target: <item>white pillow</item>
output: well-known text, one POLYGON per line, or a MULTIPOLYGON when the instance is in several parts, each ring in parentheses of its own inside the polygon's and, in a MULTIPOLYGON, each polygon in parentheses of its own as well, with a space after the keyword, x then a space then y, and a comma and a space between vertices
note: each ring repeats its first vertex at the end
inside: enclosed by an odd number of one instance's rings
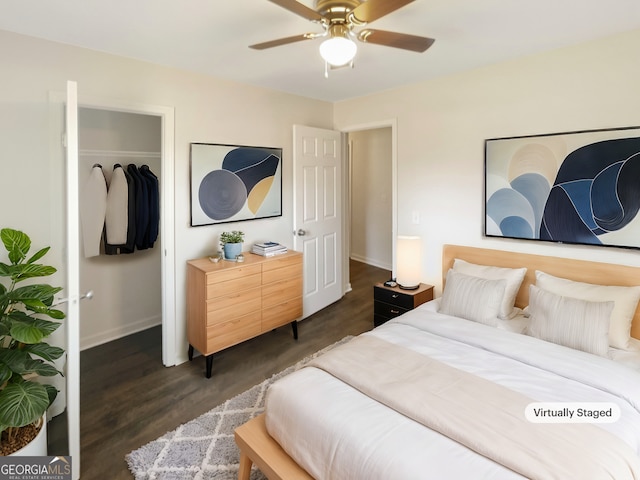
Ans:
POLYGON ((621 286, 608 286, 579 282, 553 276, 540 271, 536 271, 536 285, 544 290, 561 295, 589 301, 614 301, 615 305, 612 312, 609 328, 609 346, 627 350, 629 346, 631 324, 640 298, 640 286, 627 287, 621 286))
POLYGON ((500 309, 499 318, 504 319, 509 319, 514 317, 519 312, 514 307, 516 296, 526 273, 526 268, 507 268, 474 264, 460 259, 454 259, 453 269, 458 272, 465 274, 490 280, 504 279, 506 281, 505 290, 500 309))
POLYGON ((500 307, 505 287, 505 280, 488 280, 463 274, 450 269, 447 274, 445 286, 438 312, 493 326, 497 326, 500 307))
POLYGON ((606 357, 609 349, 609 322, 614 305, 614 301, 594 302, 558 295, 531 285, 530 290, 530 301, 529 305, 530 321, 528 328, 528 335, 547 341, 575 349, 606 357))

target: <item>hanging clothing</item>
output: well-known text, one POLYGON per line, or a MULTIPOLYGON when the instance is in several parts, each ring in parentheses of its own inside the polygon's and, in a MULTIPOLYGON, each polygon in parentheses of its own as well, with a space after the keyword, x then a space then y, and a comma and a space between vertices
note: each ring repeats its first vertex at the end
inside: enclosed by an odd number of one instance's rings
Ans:
POLYGON ((100 254, 101 239, 105 223, 106 210, 107 206, 107 183, 101 164, 94 164, 89 175, 82 188, 80 196, 80 210, 81 228, 83 236, 83 244, 85 257, 92 257, 100 254))
POLYGON ((148 188, 146 180, 139 171, 136 165, 132 164, 128 164, 127 170, 134 179, 136 191, 135 199, 136 209, 136 231, 135 244, 136 248, 140 250, 148 248, 144 240, 149 222, 149 213, 148 188))
MULTIPOLYGON (((126 215, 127 221, 124 227, 126 240, 124 243, 115 244, 108 242, 109 236, 105 239, 105 252, 107 255, 126 254, 134 253, 135 247, 135 235, 136 231, 135 214, 135 184, 133 179, 125 169, 119 164, 114 164, 114 173, 123 174, 127 184, 126 197, 127 202, 126 209, 126 215)), ((105 230, 109 231, 109 226, 107 225, 105 230)), ((120 193, 124 196, 124 191, 120 193)), ((111 192, 111 185, 109 189, 111 192)))
POLYGON ((108 188, 106 213, 105 222, 105 243, 109 244, 118 245, 125 244, 127 240, 128 218, 128 183, 123 169, 120 164, 115 164, 113 170, 108 188))
POLYGON ((158 237, 160 216, 159 205, 159 182, 157 177, 150 169, 148 165, 143 165, 139 168, 133 164, 129 164, 126 169, 120 164, 114 164, 110 182, 107 184, 104 172, 99 164, 95 164, 83 189, 80 209, 85 256, 89 257, 99 255, 101 251, 101 243, 104 242, 104 253, 108 255, 129 254, 135 251, 152 248, 158 237))
POLYGON ((152 248, 158 236, 160 215, 159 214, 159 182, 157 177, 150 169, 148 165, 142 165, 139 170, 141 176, 145 178, 147 182, 148 194, 147 198, 149 207, 149 220, 144 239, 144 243, 148 248, 152 248))

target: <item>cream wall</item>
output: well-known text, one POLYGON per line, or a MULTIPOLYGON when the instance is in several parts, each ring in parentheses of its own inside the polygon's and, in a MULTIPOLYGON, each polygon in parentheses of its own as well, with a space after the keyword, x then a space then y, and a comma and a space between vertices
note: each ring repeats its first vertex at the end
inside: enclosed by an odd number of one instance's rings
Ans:
MULTIPOLYGON (((640 74, 640 30, 594 42, 504 63, 336 104, 334 117, 335 129, 346 129, 350 126, 392 118, 397 119, 398 151, 398 231, 424 236, 423 280, 441 288, 441 249, 443 244, 450 243, 579 258, 640 266, 639 251, 611 248, 559 245, 547 243, 483 238, 483 190, 484 140, 488 138, 640 125, 640 96, 637 91, 640 74), (412 210, 420 211, 420 225, 411 224, 412 210)), ((423 60, 428 62, 428 51, 423 60)))
MULTIPOLYGON (((291 245, 292 218, 292 124, 300 124, 331 129, 333 121, 333 104, 220 80, 179 70, 63 45, 0 31, 0 158, 1 172, 0 205, 15 205, 14 210, 2 209, 0 226, 12 226, 30 232, 38 245, 54 243, 57 248, 57 266, 61 266, 64 247, 61 243, 62 207, 62 166, 57 158, 61 149, 59 136, 50 139, 51 115, 48 99, 50 91, 63 92, 67 80, 77 80, 80 104, 87 98, 111 99, 118 103, 167 106, 175 108, 175 256, 176 344, 182 360, 186 359, 185 299, 186 295, 186 260, 215 252, 219 233, 227 229, 243 229, 247 243, 268 239, 291 245), (214 226, 190 228, 189 191, 189 142, 204 142, 283 147, 283 217, 214 226), (33 179, 34 188, 26 192, 22 183, 27 178, 33 179)), ((140 289, 145 287, 131 284, 131 288, 140 289)))

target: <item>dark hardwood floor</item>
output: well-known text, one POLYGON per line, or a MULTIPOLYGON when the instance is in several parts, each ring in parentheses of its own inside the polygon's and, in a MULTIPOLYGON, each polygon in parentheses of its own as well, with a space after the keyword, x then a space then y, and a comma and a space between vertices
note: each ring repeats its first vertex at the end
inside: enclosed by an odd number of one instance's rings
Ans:
MULTIPOLYGON (((282 327, 214 355, 212 378, 205 379, 205 359, 200 356, 178 366, 167 368, 162 365, 161 328, 157 327, 81 352, 81 476, 82 480, 99 479, 132 479, 125 461, 126 454, 205 412, 318 350, 348 335, 356 335, 373 328, 373 284, 390 278, 388 271, 357 262, 350 261, 351 290, 342 299, 299 323, 299 340, 293 340, 291 327, 282 327)), ((49 455, 68 455, 64 414, 49 422, 49 455)))

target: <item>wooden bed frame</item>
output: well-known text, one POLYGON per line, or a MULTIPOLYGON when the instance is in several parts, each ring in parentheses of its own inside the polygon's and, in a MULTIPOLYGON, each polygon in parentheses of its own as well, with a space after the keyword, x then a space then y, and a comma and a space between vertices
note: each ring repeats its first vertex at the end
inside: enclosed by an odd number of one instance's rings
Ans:
MULTIPOLYGON (((512 268, 526 267, 527 271, 516 299, 515 306, 522 308, 528 305, 529 295, 529 286, 535 283, 535 269, 555 276, 577 281, 602 285, 633 286, 640 285, 640 268, 621 265, 555 257, 520 253, 453 245, 444 245, 442 258, 443 286, 447 271, 452 267, 455 258, 478 264, 512 268)), ((640 340, 640 304, 636 310, 631 329, 631 336, 640 340)))
MULTIPOLYGON (((514 268, 527 267, 527 272, 516 299, 516 306, 521 307, 528 305, 529 284, 535 283, 535 270, 540 270, 556 276, 589 283, 626 286, 640 285, 640 268, 628 266, 562 258, 453 245, 444 245, 442 258, 443 282, 447 272, 452 266, 455 258, 478 264, 514 268)), ((235 430, 235 439, 240 451, 239 480, 249 480, 252 464, 256 465, 270 480, 312 480, 311 476, 294 461, 267 432, 263 413, 235 430)), ((633 319, 631 334, 634 338, 640 339, 640 305, 633 319)))

